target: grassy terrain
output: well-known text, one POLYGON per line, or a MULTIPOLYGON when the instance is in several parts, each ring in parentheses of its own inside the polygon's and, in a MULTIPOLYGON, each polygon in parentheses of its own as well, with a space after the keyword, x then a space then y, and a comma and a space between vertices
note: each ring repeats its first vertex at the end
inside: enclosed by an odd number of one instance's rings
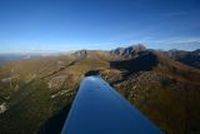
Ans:
POLYGON ((56 119, 60 123, 59 130, 54 130, 50 133, 59 133, 66 118, 66 114, 70 108, 65 108, 70 106, 75 95, 77 89, 79 85, 80 81, 86 72, 92 69, 99 68, 104 68, 109 65, 106 61, 100 60, 101 56, 95 56, 95 58, 88 57, 83 59, 70 55, 61 55, 63 56, 51 57, 47 57, 39 59, 23 60, 8 62, 3 65, 0 70, 0 79, 1 77, 0 86, 0 104, 6 103, 6 111, 0 114, 0 132, 3 134, 13 134, 42 133, 49 133, 49 131, 43 130, 48 128, 51 121, 56 119), (64 110, 62 109, 66 109, 63 117, 58 120, 55 116, 60 114, 64 110), (63 120, 61 124, 59 120, 63 120))

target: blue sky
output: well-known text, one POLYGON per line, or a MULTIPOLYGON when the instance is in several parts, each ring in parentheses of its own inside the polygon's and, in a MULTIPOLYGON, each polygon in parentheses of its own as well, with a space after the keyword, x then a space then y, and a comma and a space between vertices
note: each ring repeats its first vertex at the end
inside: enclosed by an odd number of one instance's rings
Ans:
POLYGON ((179 49, 192 50, 200 48, 200 0, 0 0, 0 53, 15 52, 56 52, 83 49, 110 49, 121 46, 126 46, 139 43, 144 43, 147 47, 161 49, 171 49, 175 48, 179 49))

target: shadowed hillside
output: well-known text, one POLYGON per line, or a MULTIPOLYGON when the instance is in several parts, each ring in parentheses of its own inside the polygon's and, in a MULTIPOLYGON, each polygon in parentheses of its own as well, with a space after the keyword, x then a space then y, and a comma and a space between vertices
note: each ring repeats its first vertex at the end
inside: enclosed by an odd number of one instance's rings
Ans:
POLYGON ((163 131, 171 134, 176 133, 184 133, 188 134, 193 133, 195 134, 200 133, 200 127, 199 123, 200 119, 197 113, 200 113, 200 70, 194 68, 183 64, 165 55, 155 51, 156 52, 145 53, 127 60, 123 60, 115 61, 110 63, 112 69, 105 70, 101 72, 102 76, 132 103, 136 106, 159 126, 163 131))
POLYGON ((146 53, 141 55, 133 59, 118 61, 114 61, 110 62, 110 67, 112 68, 128 70, 128 72, 132 73, 135 72, 144 71, 148 71, 152 69, 152 68, 158 64, 157 58, 152 52, 148 52, 146 53))

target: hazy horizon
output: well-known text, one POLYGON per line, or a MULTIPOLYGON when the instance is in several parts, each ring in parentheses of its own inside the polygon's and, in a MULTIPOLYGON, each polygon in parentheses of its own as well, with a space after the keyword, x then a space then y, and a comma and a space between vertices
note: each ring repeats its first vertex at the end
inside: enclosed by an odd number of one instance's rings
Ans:
POLYGON ((163 48, 165 49, 161 48, 151 47, 151 46, 139 43, 135 44, 120 45, 109 48, 80 48, 68 50, 69 49, 59 50, 61 51, 57 50, 41 50, 25 51, 12 51, 14 52, 10 51, 4 52, 0 51, 0 55, 26 55, 24 54, 39 55, 37 54, 42 55, 42 54, 45 55, 51 55, 64 54, 68 54, 81 50, 96 50, 105 51, 109 51, 119 48, 126 48, 131 46, 140 45, 144 45, 147 49, 151 49, 165 51, 173 50, 184 51, 194 51, 200 49, 200 47, 195 48, 191 48, 185 49, 184 47, 176 48, 163 48))

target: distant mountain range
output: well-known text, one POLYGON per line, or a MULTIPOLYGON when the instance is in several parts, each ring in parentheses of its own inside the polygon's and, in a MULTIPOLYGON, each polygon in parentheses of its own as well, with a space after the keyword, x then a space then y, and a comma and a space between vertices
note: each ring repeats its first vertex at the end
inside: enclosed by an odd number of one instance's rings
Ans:
MULTIPOLYGON (((144 45, 140 44, 136 45, 134 45, 127 47, 121 47, 114 49, 110 51, 100 51, 103 53, 113 55, 126 59, 130 59, 136 57, 140 55, 143 55, 151 52, 152 53, 160 54, 161 55, 165 56, 171 59, 173 59, 182 63, 196 68, 200 68, 200 49, 198 49, 194 51, 188 51, 178 50, 172 49, 174 50, 164 51, 151 49, 147 49, 144 45)), ((79 51, 76 51, 74 54, 81 57, 84 57, 88 54, 86 53, 91 53, 93 51, 88 50, 83 50, 79 51)))
MULTIPOLYGON (((108 54, 115 55, 116 55, 122 58, 128 59, 126 58, 132 58, 137 56, 143 53, 150 52, 160 53, 161 54, 171 58, 175 60, 185 64, 196 68, 200 68, 200 49, 194 50, 196 51, 189 51, 177 50, 173 49, 168 51, 155 50, 151 49, 147 49, 144 45, 140 44, 136 45, 134 45, 127 47, 121 47, 114 49, 110 51, 97 51, 100 52, 108 54)), ((8 61, 19 60, 28 59, 46 56, 55 55, 59 55, 57 54, 17 54, 0 54, 0 62, 3 61, 8 61)), ((90 51, 92 50, 82 50, 74 52, 74 55, 84 58, 87 54, 88 53, 95 52, 93 53, 97 52, 96 50, 90 51)))
POLYGON ((198 49, 196 50, 191 52, 185 51, 172 50, 168 52, 170 56, 171 57, 176 60, 181 62, 187 65, 194 66, 192 67, 200 68, 200 49, 198 49))
POLYGON ((50 54, 43 53, 45 54, 41 53, 32 53, 22 54, 18 53, 20 54, 14 54, 16 53, 12 54, 11 54, 7 53, 9 54, 0 54, 0 62, 5 61, 10 61, 21 60, 25 60, 29 59, 42 57, 51 56, 56 56, 61 54, 59 53, 48 53, 50 54))
POLYGON ((0 61, 12 61, 17 60, 30 59, 34 57, 37 57, 41 55, 31 54, 0 54, 0 61))

